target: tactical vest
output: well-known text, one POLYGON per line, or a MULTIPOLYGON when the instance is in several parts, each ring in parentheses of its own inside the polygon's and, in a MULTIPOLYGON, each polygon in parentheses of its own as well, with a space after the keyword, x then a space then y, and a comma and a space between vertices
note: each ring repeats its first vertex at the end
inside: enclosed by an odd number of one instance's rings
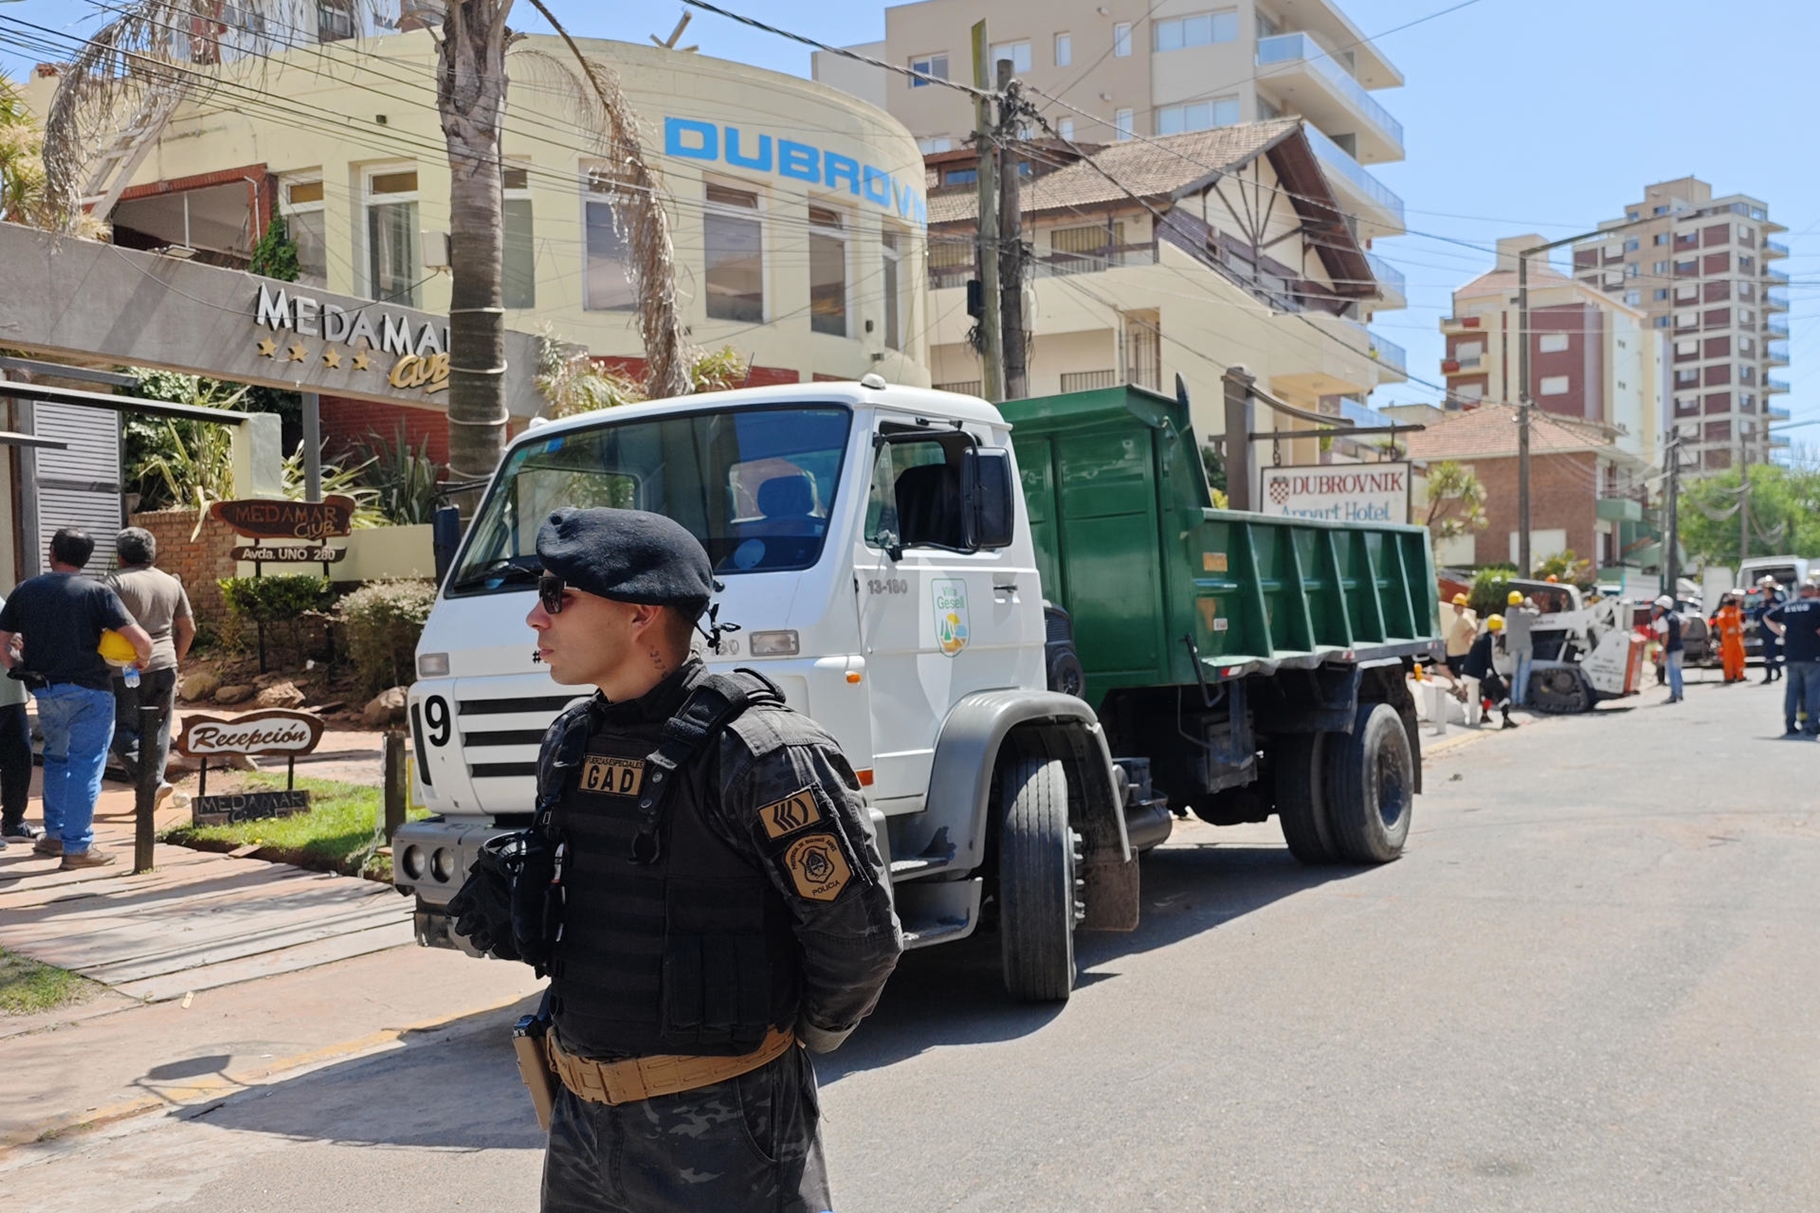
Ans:
MULTIPOLYGON (((793 1024, 799 997, 799 968, 789 912, 764 871, 725 843, 709 824, 706 807, 720 794, 716 737, 698 743, 693 760, 668 773, 658 755, 668 721, 625 719, 626 709, 597 705, 591 712, 584 745, 563 776, 559 800, 550 816, 552 832, 562 844, 563 925, 551 965, 552 1012, 565 1048, 598 1058, 663 1054, 736 1055, 756 1049, 769 1027, 793 1024)), ((707 680, 698 668, 652 694, 683 700, 683 691, 707 680)))

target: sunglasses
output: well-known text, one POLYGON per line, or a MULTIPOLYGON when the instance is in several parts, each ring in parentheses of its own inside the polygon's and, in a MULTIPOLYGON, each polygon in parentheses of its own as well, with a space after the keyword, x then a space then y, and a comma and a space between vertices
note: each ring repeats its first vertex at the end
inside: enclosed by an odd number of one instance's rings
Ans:
POLYGON ((547 614, 554 615, 561 613, 565 588, 563 579, 553 574, 545 573, 539 577, 537 590, 542 605, 547 614))

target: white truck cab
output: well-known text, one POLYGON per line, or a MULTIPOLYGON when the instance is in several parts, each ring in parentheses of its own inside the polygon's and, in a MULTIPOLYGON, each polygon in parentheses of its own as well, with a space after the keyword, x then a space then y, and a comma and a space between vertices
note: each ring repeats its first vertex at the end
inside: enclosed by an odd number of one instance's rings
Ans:
POLYGON ((526 617, 535 600, 537 531, 556 507, 609 505, 665 513, 703 541, 723 588, 715 597, 719 622, 739 625, 706 660, 713 669, 755 668, 835 738, 857 771, 891 876, 909 947, 969 935, 999 891, 1007 855, 1069 895, 1037 915, 1038 896, 1010 897, 1025 909, 1005 907, 1007 983, 1023 997, 1066 997, 1073 980, 1072 931, 1085 912, 1073 890, 1079 876, 1098 926, 1136 925, 1136 874, 1123 816, 1125 795, 1091 708, 1046 687, 1044 603, 1006 423, 994 407, 971 397, 893 386, 869 376, 865 383, 822 383, 744 390, 615 408, 532 427, 508 448, 445 579, 419 645, 409 710, 421 796, 435 816, 403 827, 394 839, 396 886, 416 896, 419 942, 462 946, 442 911, 486 838, 530 823, 539 742, 554 715, 592 688, 559 686, 537 661, 526 617), (999 822, 1031 781, 1068 779, 1058 845, 1053 821, 1033 840, 1001 840, 999 822))

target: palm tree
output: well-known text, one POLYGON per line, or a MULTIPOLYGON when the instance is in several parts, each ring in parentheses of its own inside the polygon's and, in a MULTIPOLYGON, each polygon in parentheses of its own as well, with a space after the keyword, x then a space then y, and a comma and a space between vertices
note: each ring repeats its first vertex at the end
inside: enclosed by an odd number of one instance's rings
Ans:
MULTIPOLYGON (((456 483, 480 482, 492 473, 505 443, 502 178, 500 136, 506 111, 509 53, 518 38, 506 25, 513 0, 445 0, 436 71, 436 98, 450 166, 450 472, 456 483)), ((225 61, 251 61, 233 70, 254 72, 266 56, 291 49, 282 32, 317 26, 315 0, 237 0, 235 26, 225 26, 223 0, 135 0, 92 36, 63 75, 45 127, 46 198, 66 231, 84 223, 83 186, 102 144, 162 95, 204 93, 221 76, 225 61)), ((648 163, 610 67, 585 55, 539 0, 530 1, 559 31, 580 69, 524 49, 567 77, 582 133, 612 166, 605 184, 634 253, 632 267, 647 358, 647 394, 667 397, 688 390, 688 363, 675 303, 671 242, 658 182, 648 163)), ((366 30, 393 0, 348 0, 354 29, 366 30)))

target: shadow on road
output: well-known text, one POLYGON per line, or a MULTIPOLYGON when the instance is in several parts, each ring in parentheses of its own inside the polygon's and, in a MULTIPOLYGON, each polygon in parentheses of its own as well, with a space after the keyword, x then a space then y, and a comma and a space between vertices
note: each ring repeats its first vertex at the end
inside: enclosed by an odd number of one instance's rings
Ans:
MULTIPOLYGON (((511 1008, 464 1018, 389 1053, 330 1065, 299 1077, 243 1093, 199 1115, 220 1128, 345 1143, 464 1149, 541 1148, 543 1142, 517 1071, 508 1029, 517 1017, 534 1009, 535 998, 511 1008)), ((846 1075, 887 1066, 935 1047, 1012 1040, 1039 1030, 1065 1011, 1065 1005, 1013 1002, 1001 983, 998 934, 984 931, 969 941, 905 955, 873 1016, 844 1048, 815 1062, 822 1085, 837 1083, 846 1075)), ((1076 937, 1081 989, 1118 978, 1118 961, 1206 932, 1297 892, 1362 873, 1365 868, 1303 868, 1282 846, 1210 845, 1164 847, 1142 859, 1143 907, 1141 927, 1130 933, 1085 932, 1076 937)), ((207 1058, 195 1064, 212 1071, 222 1059, 207 1058)), ((190 1068, 178 1062, 165 1070, 179 1073, 190 1068)))

